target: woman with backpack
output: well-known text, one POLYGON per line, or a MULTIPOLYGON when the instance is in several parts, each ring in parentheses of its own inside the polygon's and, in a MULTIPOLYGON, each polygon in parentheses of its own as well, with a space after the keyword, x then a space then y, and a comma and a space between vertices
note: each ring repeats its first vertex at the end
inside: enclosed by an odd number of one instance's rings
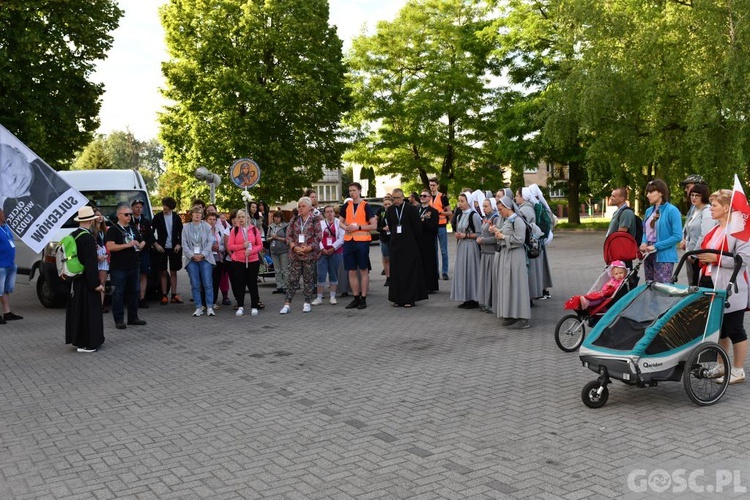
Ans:
POLYGON ((245 289, 249 287, 251 298, 251 315, 257 316, 260 302, 259 297, 257 281, 260 264, 259 255, 263 248, 263 241, 259 230, 253 225, 249 223, 247 213, 243 210, 238 210, 236 218, 236 225, 230 231, 226 250, 231 254, 230 277, 233 293, 237 302, 236 316, 242 316, 244 312, 245 289))
POLYGON ((456 219, 455 234, 457 242, 457 249, 454 270, 454 277, 451 288, 450 299, 463 302, 457 307, 467 309, 479 308, 478 297, 480 249, 475 239, 481 235, 482 223, 481 219, 473 207, 473 198, 470 192, 459 194, 458 203, 458 208, 460 212, 456 219))
POLYGON ((494 258, 500 263, 495 266, 495 293, 493 297, 493 306, 498 318, 503 318, 503 326, 511 329, 528 329, 530 325, 530 308, 529 287, 526 252, 524 246, 526 231, 526 224, 522 219, 521 214, 515 211, 513 200, 507 196, 503 196, 498 205, 498 210, 502 219, 501 227, 494 226, 491 230, 495 235, 500 252, 494 258))
MULTIPOLYGON (((529 259, 528 265, 529 269, 528 278, 530 298, 535 299, 541 299, 544 295, 544 260, 541 254, 538 258, 529 259)), ((536 218, 534 206, 534 197, 529 188, 524 187, 517 190, 515 200, 519 207, 520 212, 527 224, 536 226, 536 218)))
POLYGON ((553 287, 551 272, 547 250, 548 245, 552 242, 554 236, 552 231, 554 224, 554 218, 551 210, 541 190, 537 184, 531 184, 530 190, 536 204, 534 205, 537 223, 545 234, 542 247, 542 252, 539 258, 542 259, 542 269, 543 273, 542 282, 543 287, 541 300, 545 300, 551 298, 550 294, 548 289, 553 287))

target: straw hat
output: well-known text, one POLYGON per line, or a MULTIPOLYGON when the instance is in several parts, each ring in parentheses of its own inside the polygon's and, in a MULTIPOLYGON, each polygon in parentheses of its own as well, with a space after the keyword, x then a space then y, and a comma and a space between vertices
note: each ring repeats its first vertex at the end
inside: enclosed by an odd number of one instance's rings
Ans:
POLYGON ((97 218, 92 207, 86 206, 79 209, 77 216, 73 219, 78 222, 83 222, 93 220, 97 218))

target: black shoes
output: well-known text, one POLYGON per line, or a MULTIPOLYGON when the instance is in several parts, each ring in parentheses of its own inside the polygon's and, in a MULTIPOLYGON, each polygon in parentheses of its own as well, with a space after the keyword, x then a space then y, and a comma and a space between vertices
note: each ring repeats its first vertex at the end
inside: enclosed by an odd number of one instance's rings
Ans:
POLYGON ((459 305, 458 308, 467 309, 474 309, 479 307, 479 305, 477 301, 471 300, 470 301, 466 301, 459 305))
POLYGON ((125 323, 116 323, 115 327, 118 329, 126 329, 127 327, 125 323))
POLYGON ((143 299, 139 301, 139 308, 149 308, 149 304, 147 299, 143 299))
POLYGON ((127 323, 129 325, 146 325, 147 323, 146 321, 136 317, 137 318, 129 319, 127 323))
POLYGON ((384 285, 385 286, 387 287, 390 286, 390 278, 388 278, 390 277, 386 278, 384 285))
POLYGON ((366 301, 366 297, 360 297, 359 300, 359 304, 357 305, 357 309, 360 310, 365 309, 367 306, 366 301))
POLYGON ((444 273, 443 275, 442 273, 442 279, 448 281, 446 280, 450 280, 449 279, 448 275, 444 273))
POLYGON ((23 319, 23 317, 19 315, 17 315, 12 312, 8 312, 3 315, 3 319, 6 321, 19 320, 23 319))
POLYGON ((353 309, 358 308, 360 301, 360 297, 358 296, 354 296, 354 299, 344 308, 347 309, 353 309))

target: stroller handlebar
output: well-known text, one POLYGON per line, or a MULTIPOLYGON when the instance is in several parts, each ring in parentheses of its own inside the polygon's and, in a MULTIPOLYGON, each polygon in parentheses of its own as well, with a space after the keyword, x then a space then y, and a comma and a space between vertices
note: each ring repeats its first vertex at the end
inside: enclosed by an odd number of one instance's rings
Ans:
POLYGON ((737 292, 736 278, 743 264, 743 260, 741 256, 730 252, 711 249, 700 249, 702 250, 697 250, 685 252, 681 258, 676 269, 671 279, 672 284, 677 282, 679 273, 681 270, 688 257, 708 253, 725 256, 733 259, 735 264, 732 274, 727 287, 727 296, 731 295, 733 286, 737 292))

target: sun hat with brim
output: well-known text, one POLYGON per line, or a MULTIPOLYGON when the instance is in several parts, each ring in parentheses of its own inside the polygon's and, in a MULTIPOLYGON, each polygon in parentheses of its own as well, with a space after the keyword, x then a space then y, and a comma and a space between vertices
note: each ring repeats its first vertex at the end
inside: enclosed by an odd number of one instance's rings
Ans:
POLYGON ((86 206, 78 210, 78 215, 73 219, 78 222, 83 222, 93 220, 97 218, 97 216, 94 212, 93 208, 89 206, 86 206))

